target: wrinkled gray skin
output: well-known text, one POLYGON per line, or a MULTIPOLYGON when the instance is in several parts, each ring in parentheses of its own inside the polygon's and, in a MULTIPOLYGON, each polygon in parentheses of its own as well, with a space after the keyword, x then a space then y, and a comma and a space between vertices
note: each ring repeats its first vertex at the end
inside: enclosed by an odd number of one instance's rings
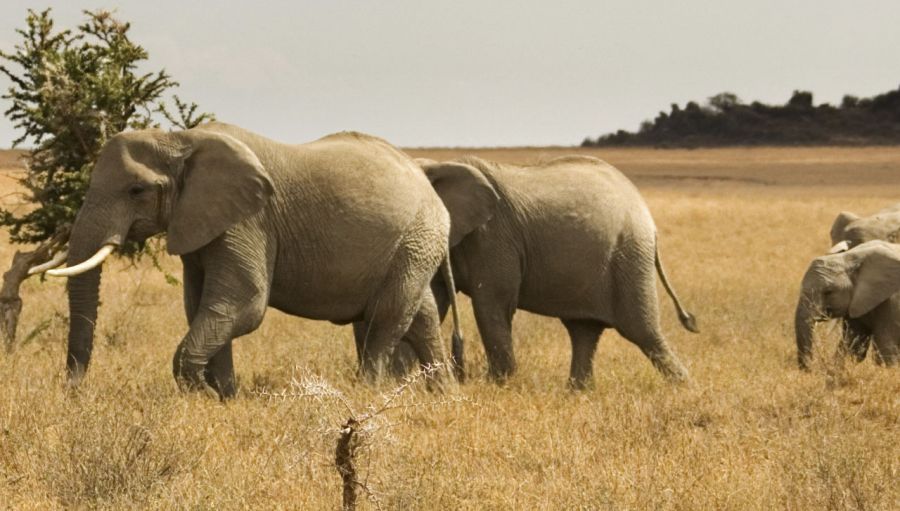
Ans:
MULTIPOLYGON (((861 217, 851 212, 844 211, 839 214, 834 221, 830 231, 831 242, 832 246, 830 253, 837 253, 854 247, 867 241, 878 240, 893 242, 900 240, 900 203, 882 209, 871 216, 861 217)), ((842 339, 841 351, 851 356, 858 361, 864 360, 872 340, 870 330, 858 320, 847 318, 841 319, 842 339)))
MULTIPOLYGON (((452 162, 440 163, 418 159, 442 199, 449 195, 440 188, 440 176, 465 168, 482 173, 500 199, 488 222, 469 234, 451 232, 451 258, 457 289, 471 297, 478 327, 486 350, 490 375, 501 382, 517 370, 510 329, 516 309, 559 318, 568 331, 572 345, 570 384, 577 389, 592 383, 592 361, 600 335, 607 328, 614 328, 624 337, 638 346, 664 376, 674 381, 686 380, 688 373, 669 347, 660 329, 656 280, 657 271, 674 301, 683 325, 691 331, 698 331, 693 317, 682 308, 664 275, 657 250, 657 232, 647 206, 633 184, 615 168, 598 159, 586 157, 564 157, 536 167, 520 167, 498 164, 471 157, 452 162)), ((477 215, 477 207, 461 208, 445 202, 453 222, 466 215, 477 215)), ((446 310, 446 291, 436 279, 432 285, 442 313, 446 310)))
MULTIPOLYGON (((184 302, 190 329, 177 348, 173 363, 174 376, 186 388, 210 386, 224 398, 235 394, 231 341, 258 328, 268 305, 294 315, 340 323, 365 321, 367 334, 360 350, 360 373, 376 378, 388 363, 395 345, 405 332, 422 364, 448 361, 440 336, 438 311, 428 284, 448 250, 449 214, 414 161, 379 138, 353 133, 338 133, 304 145, 284 145, 227 124, 212 123, 182 132, 140 131, 117 135, 104 146, 92 175, 90 186, 71 233, 68 261, 70 266, 92 256, 103 244, 121 244, 125 238, 139 240, 166 230, 169 252, 182 257, 184 272, 184 302)), ((92 350, 100 274, 100 267, 69 279, 70 326, 67 365, 70 381, 77 384, 87 369, 92 350)), ((467 176, 450 181, 466 193, 467 176)))
POLYGON ((870 336, 877 351, 877 361, 890 365, 896 364, 900 358, 900 265, 900 245, 877 240, 863 243, 847 251, 819 257, 813 260, 803 278, 800 297, 795 314, 795 330, 799 365, 801 369, 808 369, 813 357, 814 326, 818 322, 833 318, 850 319, 865 336, 870 336))

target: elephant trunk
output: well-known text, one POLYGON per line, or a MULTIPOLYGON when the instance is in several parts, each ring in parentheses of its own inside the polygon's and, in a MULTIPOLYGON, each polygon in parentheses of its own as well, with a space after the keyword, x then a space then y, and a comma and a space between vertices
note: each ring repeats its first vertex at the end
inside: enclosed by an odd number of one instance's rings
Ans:
POLYGON ((813 341, 815 324, 819 320, 820 314, 818 314, 819 307, 813 298, 806 294, 802 294, 797 305, 795 316, 795 332, 797 348, 798 363, 800 368, 807 371, 812 358, 813 341))
MULTIPOLYGON (((70 383, 77 384, 83 377, 89 364, 93 345, 94 328, 97 315, 101 266, 79 275, 71 278, 68 283, 68 296, 70 316, 69 324, 67 364, 67 373, 70 383)), ((70 256, 71 261, 77 260, 70 256)))
MULTIPOLYGON (((99 290, 102 266, 98 266, 70 277, 67 284, 69 311, 69 323, 67 364, 67 374, 70 384, 78 384, 83 377, 90 361, 93 344, 99 297, 99 290)), ((127 232, 128 226, 117 226, 108 230, 103 227, 103 223, 95 222, 101 215, 85 215, 82 211, 76 220, 69 241, 69 251, 67 266, 71 267, 90 259, 105 245, 120 245, 127 232)), ((116 218, 115 215, 102 215, 111 218, 116 218)))

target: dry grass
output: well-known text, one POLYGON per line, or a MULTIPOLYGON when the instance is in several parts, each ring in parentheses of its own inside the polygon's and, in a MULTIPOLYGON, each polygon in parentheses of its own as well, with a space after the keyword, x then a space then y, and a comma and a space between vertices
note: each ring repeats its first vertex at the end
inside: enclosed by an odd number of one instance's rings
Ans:
MULTIPOLYGON (((826 329, 816 370, 808 374, 797 372, 791 322, 799 281, 809 259, 828 248, 828 227, 840 209, 869 213, 900 199, 900 148, 859 148, 851 149, 590 150, 632 175, 647 199, 660 228, 663 257, 677 290, 701 321, 702 335, 690 335, 680 328, 668 300, 663 305, 665 331, 693 374, 692 384, 680 388, 666 385, 639 351, 613 333, 604 334, 596 359, 596 390, 572 394, 564 387, 570 351, 563 329, 555 320, 519 313, 514 326, 520 372, 502 389, 484 380, 485 361, 470 310, 463 311, 472 380, 460 389, 464 399, 431 406, 436 397, 414 387, 401 402, 422 405, 391 410, 374 422, 360 461, 374 498, 361 497, 365 508, 397 509, 897 509, 900 502, 900 372, 865 363, 840 365, 831 360, 835 331, 826 329)), ((62 384, 66 308, 62 281, 29 282, 20 333, 25 345, 0 359, 0 507, 31 509, 75 508, 334 509, 340 506, 340 478, 333 464, 338 428, 349 414, 337 391, 357 410, 378 402, 390 386, 374 389, 357 383, 350 329, 289 317, 271 310, 260 330, 236 343, 236 364, 243 391, 225 406, 202 396, 178 394, 170 373, 171 354, 186 329, 179 291, 146 264, 132 269, 119 262, 105 272, 95 357, 83 389, 69 395, 62 384)), ((573 149, 479 150, 485 157, 518 162, 542 160, 573 149)), ((450 150, 414 150, 416 156, 448 157, 450 150)), ((0 260, 7 260, 13 250, 3 245, 0 260)), ((179 262, 170 259, 165 266, 178 272, 179 262)))

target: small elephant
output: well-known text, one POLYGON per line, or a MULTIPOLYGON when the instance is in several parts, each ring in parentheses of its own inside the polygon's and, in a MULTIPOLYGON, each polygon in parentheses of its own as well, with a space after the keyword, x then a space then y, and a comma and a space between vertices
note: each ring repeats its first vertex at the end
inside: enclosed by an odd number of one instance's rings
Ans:
MULTIPOLYGON (((293 315, 339 323, 364 322, 367 335, 359 353, 361 374, 373 378, 382 373, 396 344, 406 333, 421 364, 450 363, 440 337, 438 310, 428 284, 447 255, 450 215, 419 168, 409 157, 381 139, 352 132, 339 133, 302 145, 284 145, 228 124, 212 123, 173 134, 156 130, 127 132, 114 137, 103 147, 69 239, 68 268, 48 271, 50 275, 67 276, 70 313, 67 364, 69 382, 78 383, 87 369, 92 350, 102 260, 126 240, 140 241, 166 231, 168 252, 181 256, 184 272, 184 305, 190 329, 177 348, 172 367, 177 380, 188 388, 212 387, 223 398, 235 394, 231 341, 258 328, 268 305, 293 315)), ((460 193, 478 196, 466 188, 466 175, 458 174, 460 193)), ((438 377, 438 384, 451 383, 452 375, 438 377)))
MULTIPOLYGON (((661 373, 675 382, 687 379, 687 371, 669 347, 660 329, 655 276, 658 272, 664 286, 674 302, 683 326, 696 333, 696 320, 681 305, 667 279, 659 257, 656 228, 646 204, 633 184, 615 168, 596 158, 578 156, 560 158, 535 167, 521 167, 494 163, 473 157, 442 163, 426 160, 418 160, 451 215, 451 258, 457 289, 471 297, 476 320, 486 351, 491 376, 501 381, 516 371, 510 324, 517 309, 559 318, 567 329, 573 345, 569 384, 578 389, 592 382, 592 361, 601 332, 610 326, 639 347, 661 373), (463 171, 480 173, 500 200, 487 214, 480 209, 492 206, 489 200, 468 200, 448 187, 450 176, 463 171), (475 229, 470 227, 486 216, 488 220, 475 229)), ((447 291, 437 279, 432 285, 442 313, 446 311, 447 291)))
MULTIPOLYGON (((885 240, 893 243, 900 240, 900 203, 882 209, 871 216, 861 217, 851 212, 843 211, 835 218, 830 231, 831 242, 832 246, 828 253, 838 253, 852 248, 864 242, 875 240, 885 240)), ((855 319, 845 318, 841 320, 842 340, 841 350, 858 361, 864 360, 871 342, 871 335, 867 334, 867 329, 855 319)))
POLYGON ((876 240, 863 243, 843 252, 818 257, 812 261, 802 280, 801 291, 795 314, 795 330, 799 367, 808 370, 813 357, 813 347, 814 327, 817 322, 835 318, 852 320, 854 326, 863 336, 870 337, 877 350, 877 361, 893 366, 900 358, 900 271, 900 246, 881 240, 876 240))

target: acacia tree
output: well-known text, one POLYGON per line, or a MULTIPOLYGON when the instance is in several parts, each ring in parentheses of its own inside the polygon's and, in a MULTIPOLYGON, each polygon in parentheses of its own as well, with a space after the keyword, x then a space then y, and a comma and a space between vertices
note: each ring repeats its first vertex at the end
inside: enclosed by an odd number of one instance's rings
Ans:
MULTIPOLYGON (((0 291, 0 324, 8 349, 12 348, 22 301, 19 295, 20 284, 28 277, 28 268, 45 262, 63 249, 68 239, 69 228, 81 206, 93 165, 104 143, 115 134, 125 130, 159 127, 157 119, 162 118, 173 127, 187 129, 214 117, 209 113, 198 113, 196 104, 183 102, 174 95, 175 112, 169 112, 163 100, 164 93, 178 85, 164 70, 142 73, 137 69, 148 57, 147 52, 128 38, 130 24, 118 20, 106 11, 84 11, 86 21, 74 30, 56 30, 48 8, 42 12, 28 11, 25 29, 16 30, 22 41, 9 53, 0 50, 0 70, 12 83, 3 97, 12 104, 4 113, 21 132, 12 147, 27 143, 32 147, 25 156, 27 172, 21 183, 26 188, 24 213, 0 208, 0 225, 8 230, 13 243, 40 244, 34 250, 16 252, 0 291)), ((125 247, 124 253, 132 257, 149 252, 154 258, 158 248, 151 244, 125 247)))

